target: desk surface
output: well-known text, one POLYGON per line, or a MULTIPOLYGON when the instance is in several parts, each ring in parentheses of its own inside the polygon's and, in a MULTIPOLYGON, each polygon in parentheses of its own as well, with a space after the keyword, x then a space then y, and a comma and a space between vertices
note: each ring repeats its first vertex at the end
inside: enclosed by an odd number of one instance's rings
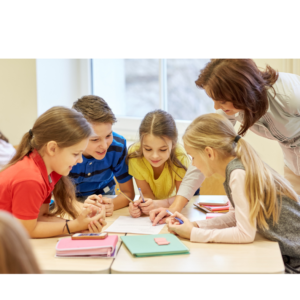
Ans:
MULTIPOLYGON (((54 238, 38 239, 31 239, 30 241, 34 252, 36 256, 42 272, 49 274, 64 274, 81 273, 85 274, 98 273, 104 273, 109 274, 112 263, 114 259, 112 258, 108 259, 100 258, 55 258, 55 248, 58 241, 59 237, 54 238)), ((125 214, 128 209, 129 208, 125 208, 114 212, 113 216, 106 218, 107 224, 104 229, 112 224, 120 215, 125 214)), ((125 234, 118 234, 119 240, 117 246, 117 252, 122 244, 120 237, 125 234)))
MULTIPOLYGON (((198 273, 284 273, 284 268, 278 243, 270 241, 257 234, 254 242, 250 244, 193 243, 185 239, 180 238, 185 245, 190 249, 190 254, 186 255, 166 256, 162 256, 139 258, 133 257, 124 244, 122 244, 117 256, 111 267, 111 273, 191 273, 189 274, 198 273)), ((192 221, 201 219, 205 219, 205 214, 193 206, 193 202, 198 201, 198 197, 194 197, 182 212, 186 216, 192 221)), ((168 233, 166 225, 160 233, 168 233)))

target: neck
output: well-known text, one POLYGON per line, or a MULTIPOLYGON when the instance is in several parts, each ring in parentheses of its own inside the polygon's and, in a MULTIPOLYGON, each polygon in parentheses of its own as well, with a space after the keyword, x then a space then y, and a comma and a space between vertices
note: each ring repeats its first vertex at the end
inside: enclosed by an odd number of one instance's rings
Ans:
POLYGON ((162 165, 158 167, 153 167, 151 164, 151 166, 153 170, 154 175, 154 179, 157 179, 161 174, 164 168, 165 163, 163 164, 162 165))
POLYGON ((221 160, 220 161, 218 164, 216 172, 217 173, 224 177, 225 179, 226 177, 226 168, 229 163, 234 159, 236 158, 235 156, 231 156, 225 159, 221 160))

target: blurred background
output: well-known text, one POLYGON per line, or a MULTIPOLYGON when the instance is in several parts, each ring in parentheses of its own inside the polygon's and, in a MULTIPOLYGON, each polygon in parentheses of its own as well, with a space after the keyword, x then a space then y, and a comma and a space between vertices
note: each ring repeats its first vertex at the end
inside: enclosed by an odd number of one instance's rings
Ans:
MULTIPOLYGON (((113 129, 131 142, 137 140, 137 132, 141 120, 148 111, 161 108, 171 113, 176 121, 180 136, 192 120, 202 114, 214 112, 213 102, 204 91, 196 87, 195 82, 201 70, 210 59, 0 59, 0 129, 9 139, 13 145, 18 145, 23 134, 31 128, 36 118, 46 110, 55 105, 60 105, 71 107, 73 102, 84 95, 95 94, 105 99, 111 107, 118 120, 113 129)), ((283 158, 281 150, 277 142, 266 140, 248 132, 246 138, 254 147, 265 161, 281 174, 283 174, 283 158), (272 152, 266 150, 271 148, 272 152)), ((300 59, 255 59, 256 64, 263 69, 268 64, 280 72, 286 72, 300 75, 300 59)))

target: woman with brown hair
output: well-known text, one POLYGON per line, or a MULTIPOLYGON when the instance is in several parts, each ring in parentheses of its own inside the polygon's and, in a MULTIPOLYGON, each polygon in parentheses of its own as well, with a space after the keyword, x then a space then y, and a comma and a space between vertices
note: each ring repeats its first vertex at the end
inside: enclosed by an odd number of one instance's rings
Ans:
POLYGON ((28 235, 22 226, 18 221, 14 219, 12 215, 4 211, 0 211, 0 274, 37 274, 41 273, 39 266, 34 255, 30 244, 28 235))
MULTIPOLYGON (((291 183, 294 190, 300 195, 300 76, 293 74, 277 72, 268 65, 265 70, 260 70, 256 65, 254 61, 250 59, 213 59, 200 71, 200 75, 196 81, 197 86, 204 89, 214 102, 214 106, 217 112, 225 116, 235 125, 237 120, 242 124, 239 133, 242 137, 249 129, 259 135, 263 137, 277 141, 283 150, 285 167, 284 168, 284 177, 291 183)), ((194 193, 192 192, 202 184, 204 177, 199 171, 192 167, 190 167, 187 172, 173 205, 169 210, 176 210, 180 211, 194 193)), ((167 214, 161 208, 160 211, 153 212, 151 217, 155 224, 160 219, 167 214), (154 218, 159 212, 159 216, 154 218)))

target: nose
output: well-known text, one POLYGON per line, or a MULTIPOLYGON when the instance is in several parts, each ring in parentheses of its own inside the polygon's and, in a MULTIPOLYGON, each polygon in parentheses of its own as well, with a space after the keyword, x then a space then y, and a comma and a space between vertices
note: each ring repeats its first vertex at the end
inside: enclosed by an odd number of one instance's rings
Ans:
POLYGON ((82 163, 83 161, 82 155, 81 153, 77 162, 78 163, 82 163))
POLYGON ((154 151, 152 155, 152 157, 153 159, 158 158, 159 158, 159 157, 158 153, 154 151))
POLYGON ((217 110, 221 108, 221 105, 217 102, 219 101, 214 101, 214 109, 217 110))
POLYGON ((101 150, 105 150, 106 151, 108 147, 107 148, 107 143, 105 140, 101 142, 99 146, 100 146, 101 150))

